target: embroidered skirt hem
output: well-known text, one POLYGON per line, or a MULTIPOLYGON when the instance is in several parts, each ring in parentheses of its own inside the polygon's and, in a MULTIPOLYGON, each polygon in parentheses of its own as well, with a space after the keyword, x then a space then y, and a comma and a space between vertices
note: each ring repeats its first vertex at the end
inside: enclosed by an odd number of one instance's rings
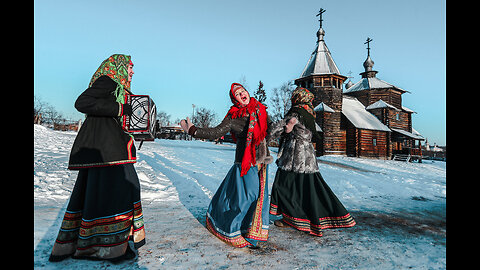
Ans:
POLYGON ((356 223, 355 221, 323 179, 320 172, 312 173, 298 173, 278 169, 276 175, 272 189, 270 208, 269 212, 273 215, 283 215, 283 221, 298 230, 307 232, 316 236, 323 236, 323 229, 353 227, 356 223))
POLYGON ((211 233, 224 242, 235 247, 256 246, 258 241, 267 241, 268 237, 269 222, 268 205, 268 192, 267 165, 263 164, 251 167, 247 174, 242 177, 240 176, 241 168, 241 164, 234 164, 229 171, 213 197, 206 214, 206 224, 207 228, 211 233))
POLYGON ((141 247, 145 242, 145 234, 142 207, 140 197, 140 187, 138 178, 132 163, 114 166, 84 169, 80 170, 57 237, 49 261, 58 261, 68 257, 87 259, 101 259, 114 260, 134 256, 134 252, 128 242, 132 240, 134 249, 141 247))

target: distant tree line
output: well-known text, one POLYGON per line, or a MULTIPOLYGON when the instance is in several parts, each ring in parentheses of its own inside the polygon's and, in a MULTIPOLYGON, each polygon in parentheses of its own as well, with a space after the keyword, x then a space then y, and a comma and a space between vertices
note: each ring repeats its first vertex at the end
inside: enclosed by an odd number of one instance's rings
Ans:
MULTIPOLYGON (((256 88, 252 95, 259 101, 268 106, 268 112, 270 117, 273 121, 277 121, 283 118, 288 111, 291 105, 290 97, 295 87, 292 81, 288 81, 282 84, 281 86, 272 88, 271 92, 272 96, 268 98, 262 81, 260 80, 256 88)), ((72 121, 65 118, 62 113, 56 110, 54 106, 42 100, 34 94, 34 105, 33 112, 34 122, 39 122, 52 125, 57 124, 64 124, 72 121)), ((217 114, 213 110, 202 107, 195 107, 194 104, 191 119, 193 124, 199 127, 211 127, 218 124, 217 114)), ((180 118, 172 122, 170 115, 163 111, 157 111, 157 118, 160 127, 164 127, 172 125, 176 125, 180 122, 180 118)), ((239 81, 251 94, 245 76, 242 76, 239 81)))
POLYGON ((54 106, 42 100, 34 94, 34 104, 33 113, 34 123, 41 124, 39 123, 52 125, 59 124, 64 124, 69 123, 74 121, 68 120, 64 117, 62 113, 56 110, 54 106))
POLYGON ((271 118, 274 122, 282 119, 291 107, 291 96, 295 88, 293 81, 288 81, 284 83, 279 87, 272 88, 272 96, 270 99, 271 108, 270 106, 269 114, 271 118))
MULTIPOLYGON (((201 128, 206 127, 211 127, 217 123, 217 118, 216 113, 212 110, 202 107, 198 108, 194 106, 194 109, 190 118, 194 125, 201 128)), ((156 118, 160 127, 165 127, 174 125, 178 125, 181 119, 177 119, 171 123, 171 115, 170 115, 163 111, 158 111, 156 118)))

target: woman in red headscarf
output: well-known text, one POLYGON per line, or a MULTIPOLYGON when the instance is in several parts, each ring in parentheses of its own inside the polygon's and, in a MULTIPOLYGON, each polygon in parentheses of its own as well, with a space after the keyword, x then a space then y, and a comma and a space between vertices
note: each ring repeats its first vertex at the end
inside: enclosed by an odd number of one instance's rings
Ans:
POLYGON ((268 207, 268 190, 267 165, 274 160, 269 153, 265 139, 270 122, 265 106, 254 98, 250 96, 248 92, 241 84, 232 83, 229 94, 233 104, 223 120, 219 125, 213 128, 197 128, 191 123, 189 118, 182 120, 180 124, 184 130, 194 137, 214 140, 221 137, 230 132, 236 144, 235 162, 229 171, 213 197, 206 214, 206 225, 208 230, 221 240, 235 247, 257 247, 258 241, 266 241, 268 237, 269 220, 268 207))

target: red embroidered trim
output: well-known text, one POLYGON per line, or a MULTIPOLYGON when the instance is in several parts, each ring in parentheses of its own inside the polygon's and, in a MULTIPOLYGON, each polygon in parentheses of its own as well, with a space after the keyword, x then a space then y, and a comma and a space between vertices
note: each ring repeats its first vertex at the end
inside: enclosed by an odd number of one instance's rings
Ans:
POLYGON ((263 164, 258 165, 258 172, 260 189, 259 194, 260 192, 257 202, 251 225, 246 233, 245 237, 257 240, 266 241, 268 238, 268 230, 264 229, 263 230, 262 212, 265 192, 266 180, 266 169, 267 165, 263 164))
POLYGON ((76 164, 68 166, 69 171, 70 170, 73 170, 87 168, 104 167, 108 166, 125 164, 132 163, 136 163, 136 157, 132 157, 131 160, 118 161, 102 163, 81 164, 76 164))
POLYGON ((211 233, 224 242, 231 245, 235 247, 242 248, 251 244, 247 241, 245 239, 242 235, 240 235, 233 237, 228 237, 223 235, 216 231, 214 227, 208 217, 206 217, 206 222, 207 228, 211 233))

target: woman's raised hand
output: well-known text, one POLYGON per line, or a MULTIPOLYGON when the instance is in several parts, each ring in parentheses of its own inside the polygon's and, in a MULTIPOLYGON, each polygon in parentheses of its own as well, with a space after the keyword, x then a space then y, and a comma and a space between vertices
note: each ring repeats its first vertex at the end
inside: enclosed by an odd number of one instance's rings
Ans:
POLYGON ((180 122, 180 125, 183 130, 188 133, 188 131, 193 124, 187 116, 186 120, 184 119, 183 118, 180 122))
POLYGON ((293 129, 294 125, 299 121, 294 117, 292 117, 287 123, 285 127, 285 131, 286 133, 290 133, 293 129))

